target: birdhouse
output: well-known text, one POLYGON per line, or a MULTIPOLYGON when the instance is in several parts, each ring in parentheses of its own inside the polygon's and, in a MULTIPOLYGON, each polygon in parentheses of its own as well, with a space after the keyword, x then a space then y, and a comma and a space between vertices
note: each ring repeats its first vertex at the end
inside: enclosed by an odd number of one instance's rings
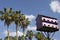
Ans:
POLYGON ((37 31, 41 31, 48 32, 54 32, 59 30, 58 27, 58 22, 56 18, 51 17, 42 15, 38 15, 36 19, 36 21, 37 31))

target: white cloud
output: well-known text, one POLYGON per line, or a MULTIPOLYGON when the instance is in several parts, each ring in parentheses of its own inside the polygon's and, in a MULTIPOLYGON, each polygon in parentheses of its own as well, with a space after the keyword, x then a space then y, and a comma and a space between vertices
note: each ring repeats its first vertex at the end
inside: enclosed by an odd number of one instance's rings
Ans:
POLYGON ((27 19, 28 17, 30 21, 31 21, 36 18, 34 15, 25 15, 27 19))
MULTIPOLYGON (((16 32, 10 32, 10 36, 16 36, 16 32)), ((22 36, 23 34, 23 33, 18 31, 18 36, 22 36)), ((7 31, 4 31, 5 36, 7 36, 7 31)))
POLYGON ((52 40, 56 40, 58 39, 54 39, 52 40))
MULTIPOLYGON (((28 26, 26 30, 36 30, 36 26, 28 26)), ((10 34, 9 35, 14 37, 15 35, 16 37, 16 32, 10 32, 10 34)), ((22 36, 24 34, 22 32, 18 31, 18 36, 22 36)), ((7 30, 6 30, 3 32, 6 37, 7 35, 7 30)), ((25 34, 26 34, 26 33, 25 32, 25 34)))
MULTIPOLYGON (((28 26, 26 30, 36 30, 36 26, 28 26)), ((9 35, 14 37, 15 35, 16 37, 16 32, 10 32, 10 34, 9 35)), ((24 34, 22 32, 18 31, 18 36, 22 36, 24 34)), ((7 35, 7 30, 6 30, 3 32, 6 37, 7 35)), ((25 32, 25 34, 26 34, 26 33, 25 32)))
POLYGON ((55 38, 54 40, 56 40, 55 38))
POLYGON ((56 0, 52 1, 51 2, 49 5, 51 9, 53 12, 57 12, 60 13, 60 2, 56 0))
POLYGON ((28 25, 27 30, 36 30, 36 26, 29 26, 28 25))

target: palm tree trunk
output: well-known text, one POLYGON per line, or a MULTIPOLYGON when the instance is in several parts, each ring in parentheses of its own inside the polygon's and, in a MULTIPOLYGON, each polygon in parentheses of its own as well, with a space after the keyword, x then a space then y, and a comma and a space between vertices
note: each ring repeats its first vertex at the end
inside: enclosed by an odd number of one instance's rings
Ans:
POLYGON ((9 40, 9 26, 7 26, 8 38, 8 40, 9 40))
POLYGON ((18 40, 18 25, 16 25, 16 40, 18 40))
POLYGON ((24 37, 25 29, 23 27, 23 40, 25 40, 25 35, 24 37))

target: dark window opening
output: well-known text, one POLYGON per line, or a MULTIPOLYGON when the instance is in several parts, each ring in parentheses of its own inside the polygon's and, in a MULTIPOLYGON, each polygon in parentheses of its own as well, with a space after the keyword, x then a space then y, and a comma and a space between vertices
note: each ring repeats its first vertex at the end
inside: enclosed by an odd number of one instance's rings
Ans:
POLYGON ((46 24, 43 25, 46 26, 46 24))
POLYGON ((45 21, 45 19, 42 20, 45 21))
POLYGON ((57 23, 56 20, 55 23, 57 23))
POLYGON ((47 20, 48 22, 50 21, 48 20, 47 20))
POLYGON ((52 21, 51 21, 52 23, 54 22, 52 21))
POLYGON ((47 26, 50 27, 50 25, 47 26))

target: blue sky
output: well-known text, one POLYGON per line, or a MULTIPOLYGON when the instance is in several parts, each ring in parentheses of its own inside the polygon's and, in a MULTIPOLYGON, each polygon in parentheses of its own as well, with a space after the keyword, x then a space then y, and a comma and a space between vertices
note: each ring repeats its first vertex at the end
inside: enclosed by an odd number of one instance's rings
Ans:
MULTIPOLYGON (((57 18, 58 20, 59 25, 58 26, 60 26, 60 1, 58 0, 0 0, 0 10, 3 10, 4 7, 9 8, 13 8, 13 10, 21 10, 22 13, 26 15, 26 17, 28 17, 29 18, 31 22, 27 30, 29 29, 34 30, 35 33, 36 29, 35 31, 36 28, 35 21, 36 23, 35 19, 38 14, 40 14, 48 16, 57 18), (32 29, 30 28, 33 27, 32 29)), ((5 24, 1 21, 0 22, 0 37, 4 38, 2 37, 6 36, 6 31, 7 27, 3 25, 5 24)), ((13 22, 10 27, 10 30, 12 36, 12 33, 15 33, 15 24, 13 22)), ((60 32, 59 30, 58 32, 56 32, 53 38, 57 40, 59 40, 60 38, 60 34, 59 36, 60 32)), ((18 32, 22 34, 20 28, 19 29, 20 32, 18 32)), ((35 40, 34 38, 33 40, 35 40)), ((13 36, 14 36, 14 35, 13 34, 13 36)), ((60 27, 59 27, 59 28, 60 28, 60 27)))

